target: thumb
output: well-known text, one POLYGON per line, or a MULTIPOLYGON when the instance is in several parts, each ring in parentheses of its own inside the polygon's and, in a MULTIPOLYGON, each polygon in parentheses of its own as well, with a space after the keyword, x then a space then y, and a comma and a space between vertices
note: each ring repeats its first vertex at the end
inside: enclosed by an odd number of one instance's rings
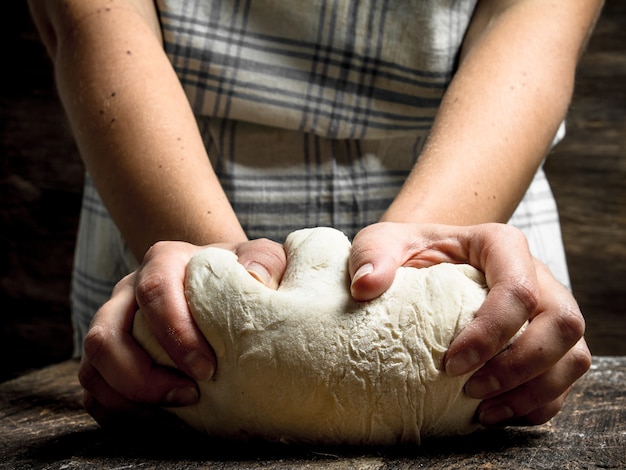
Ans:
POLYGON ((266 286, 273 289, 277 289, 279 285, 286 268, 286 257, 284 249, 281 244, 265 239, 257 239, 240 244, 235 250, 239 263, 243 265, 251 275, 266 286))
POLYGON ((397 269, 403 265, 404 258, 401 247, 403 243, 398 243, 397 230, 392 232, 391 225, 380 223, 365 228, 356 235, 353 242, 349 260, 349 271, 351 278, 351 294, 356 301, 364 301, 371 300, 379 296, 387 290, 393 282, 397 269))

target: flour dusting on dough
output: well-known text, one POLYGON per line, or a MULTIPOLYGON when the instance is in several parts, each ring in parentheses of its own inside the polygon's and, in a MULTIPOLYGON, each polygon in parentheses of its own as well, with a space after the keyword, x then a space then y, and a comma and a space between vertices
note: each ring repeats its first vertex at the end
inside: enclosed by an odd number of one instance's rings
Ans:
MULTIPOLYGON (((450 342, 473 317, 485 298, 487 291, 482 273, 467 265, 442 264, 427 268, 400 268, 390 289, 378 298, 368 302, 356 302, 351 298, 347 268, 350 243, 341 232, 328 228, 298 230, 288 236, 285 246, 289 266, 277 291, 267 288, 248 274, 232 252, 212 247, 197 254, 188 265, 186 293, 194 318, 216 353, 218 365, 214 379, 200 384, 201 398, 198 405, 170 410, 193 427, 214 436, 233 438, 260 438, 272 441, 330 444, 374 444, 419 443, 423 437, 467 433, 478 428, 472 419, 480 401, 466 396, 462 390, 468 376, 452 377, 442 371, 443 356, 450 342)), ((154 358, 170 364, 138 314, 134 334, 154 358)))

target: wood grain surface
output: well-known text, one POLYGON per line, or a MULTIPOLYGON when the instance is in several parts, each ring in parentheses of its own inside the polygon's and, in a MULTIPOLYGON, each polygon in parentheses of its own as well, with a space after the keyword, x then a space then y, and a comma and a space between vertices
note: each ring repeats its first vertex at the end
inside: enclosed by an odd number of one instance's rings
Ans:
POLYGON ((467 436, 426 441, 421 447, 383 448, 321 448, 317 447, 234 443, 211 440, 172 423, 129 428, 123 431, 104 431, 82 409, 80 404, 81 394, 76 377, 78 362, 69 361, 40 370, 0 385, 0 468, 37 468, 41 469, 108 468, 142 469, 257 468, 389 469, 420 468, 444 469, 473 468, 493 469, 500 468, 530 469, 561 468, 574 469, 585 468, 626 469, 626 357, 596 357, 591 369, 576 385, 562 411, 548 424, 536 427, 500 428, 483 431, 467 436))
MULTIPOLYGON (((0 303, 3 313, 0 320, 0 356, 13 358, 12 362, 0 364, 0 382, 29 370, 69 357, 71 350, 71 330, 68 301, 72 258, 82 188, 83 168, 55 90, 52 67, 31 22, 25 2, 5 2, 0 20, 0 50, 6 67, 0 77, 0 221, 0 303)), ((575 93, 568 119, 568 135, 548 159, 546 168, 560 207, 562 224, 574 292, 587 319, 587 337, 593 353, 601 355, 626 355, 626 1, 607 0, 604 11, 580 65, 575 93)))

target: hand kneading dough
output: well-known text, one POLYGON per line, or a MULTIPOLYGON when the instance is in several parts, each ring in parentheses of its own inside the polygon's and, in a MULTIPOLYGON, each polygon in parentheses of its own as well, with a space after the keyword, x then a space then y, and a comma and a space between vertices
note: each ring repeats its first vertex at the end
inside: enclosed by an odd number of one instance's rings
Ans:
MULTIPOLYGON (((483 275, 468 265, 441 264, 428 268, 400 268, 391 288, 380 297, 370 302, 357 302, 351 299, 347 266, 350 244, 342 233, 328 228, 298 230, 289 236, 285 244, 288 266, 278 291, 267 288, 245 271, 232 252, 211 247, 195 256, 188 266, 186 293, 194 318, 216 353, 218 366, 213 380, 199 384, 201 397, 198 405, 170 410, 195 428, 214 436, 233 438, 261 438, 273 441, 327 444, 372 444, 419 443, 422 437, 467 433, 478 428, 471 420, 480 401, 466 396, 462 390, 468 376, 452 377, 442 371, 442 359, 451 340, 473 317, 487 295, 483 275)), ((158 362, 172 365, 138 314, 134 334, 158 362)))

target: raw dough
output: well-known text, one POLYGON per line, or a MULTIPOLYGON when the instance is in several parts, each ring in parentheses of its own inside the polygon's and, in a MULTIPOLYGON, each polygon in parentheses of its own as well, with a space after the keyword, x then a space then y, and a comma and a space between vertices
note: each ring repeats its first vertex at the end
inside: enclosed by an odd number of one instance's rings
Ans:
MULTIPOLYGON (((468 265, 442 264, 427 268, 400 268, 391 288, 376 300, 356 303, 350 296, 347 266, 350 243, 341 232, 328 228, 298 230, 288 236, 285 244, 288 266, 278 291, 267 288, 245 271, 232 252, 215 248, 206 249, 192 259, 187 270, 186 293, 194 318, 216 353, 218 366, 213 380, 199 384, 201 396, 199 405, 171 410, 190 425, 213 436, 232 438, 260 438, 274 441, 328 444, 372 444, 419 443, 422 437, 468 433, 479 427, 471 420, 480 401, 464 395, 463 388, 468 376, 452 377, 442 371, 442 357, 452 339, 473 317, 486 295, 484 276, 468 265)), ((168 365, 172 363, 149 332, 139 311, 135 324, 134 335, 157 361, 168 365)))

